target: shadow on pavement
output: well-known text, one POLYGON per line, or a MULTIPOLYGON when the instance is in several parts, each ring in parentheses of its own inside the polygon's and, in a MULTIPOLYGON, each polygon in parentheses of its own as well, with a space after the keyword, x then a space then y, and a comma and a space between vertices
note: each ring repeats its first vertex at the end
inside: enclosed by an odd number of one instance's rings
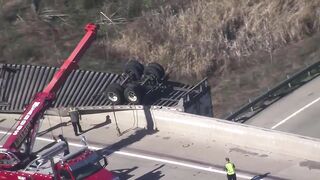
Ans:
POLYGON ((112 170, 112 173, 116 175, 116 176, 120 178, 120 180, 124 179, 122 180, 128 179, 134 176, 135 175, 131 175, 130 173, 139 168, 136 166, 135 167, 126 169, 120 169, 112 170))
POLYGON ((109 122, 102 122, 104 123, 94 124, 94 126, 88 129, 83 131, 82 134, 83 134, 90 131, 94 129, 97 129, 109 124, 111 123, 109 122))
POLYGON ((269 172, 267 173, 266 173, 262 175, 258 175, 253 177, 251 180, 260 180, 266 177, 271 173, 269 172))
POLYGON ((289 180, 289 179, 272 176, 270 176, 268 175, 272 173, 269 172, 264 174, 254 176, 254 177, 249 180, 264 180, 262 179, 267 177, 274 180, 289 180))
MULTIPOLYGON (((156 180, 160 179, 165 176, 159 169, 163 168, 166 165, 164 164, 163 164, 158 167, 150 171, 139 177, 133 179, 138 180, 156 180)), ((112 174, 113 173, 121 180, 125 180, 133 177, 136 175, 132 172, 139 168, 136 165, 135 167, 126 169, 120 169, 112 170, 112 174)))
POLYGON ((49 132, 64 126, 68 126, 68 123, 72 121, 67 121, 69 122, 64 122, 56 125, 45 130, 38 133, 37 136, 39 136, 39 137, 44 135, 48 133, 49 132))
POLYGON ((147 173, 135 179, 138 180, 155 180, 160 179, 165 176, 165 175, 161 173, 163 172, 158 170, 165 166, 165 164, 162 164, 162 165, 147 173))
POLYGON ((37 151, 35 152, 33 152, 33 154, 37 154, 44 150, 49 148, 56 144, 58 142, 55 141, 53 142, 52 142, 43 147, 37 151))
POLYGON ((150 112, 150 107, 144 107, 144 111, 146 119, 147 127, 147 129, 140 129, 136 131, 135 132, 135 133, 130 135, 126 138, 119 141, 115 143, 100 150, 100 154, 101 153, 105 155, 109 155, 113 153, 115 151, 122 149, 122 148, 139 141, 145 137, 145 136, 154 134, 158 132, 159 131, 155 130, 153 118, 151 113, 150 112))
POLYGON ((139 129, 133 134, 124 139, 121 140, 111 145, 106 147, 101 150, 100 150, 102 154, 106 155, 110 155, 115 151, 117 151, 129 145, 139 141, 145 137, 145 136, 153 134, 157 132, 158 131, 154 131, 143 129, 139 129))

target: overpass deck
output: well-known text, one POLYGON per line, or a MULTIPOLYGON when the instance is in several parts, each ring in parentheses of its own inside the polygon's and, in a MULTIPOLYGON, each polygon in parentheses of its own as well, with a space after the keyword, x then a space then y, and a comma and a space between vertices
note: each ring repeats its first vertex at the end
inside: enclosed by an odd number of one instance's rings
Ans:
MULTIPOLYGON (((104 148, 109 157, 109 164, 107 168, 118 174, 122 179, 226 179, 225 174, 223 171, 224 158, 229 157, 236 165, 237 169, 238 179, 250 179, 255 176, 269 174, 264 179, 312 179, 320 176, 320 162, 270 151, 268 148, 262 149, 240 145, 227 139, 223 142, 221 139, 212 137, 210 140, 202 135, 201 128, 197 136, 192 137, 186 128, 184 134, 178 129, 182 127, 172 127, 167 130, 161 128, 161 121, 154 121, 155 129, 158 127, 158 131, 149 131, 142 127, 146 120, 136 115, 136 111, 126 111, 128 112, 104 113, 87 115, 83 115, 81 123, 91 148, 104 148), (106 115, 110 115, 111 119, 111 123, 106 123, 106 115), (121 131, 117 131, 115 120, 117 121, 118 127, 121 131)), ((68 117, 46 116, 39 132, 36 147, 38 149, 52 142, 52 137, 62 133, 66 136, 72 149, 76 149, 79 145, 80 137, 75 137, 71 127, 68 117)), ((0 119, 1 133, 3 133, 12 126, 12 124, 19 116, 11 114, 0 114, 0 119)), ((151 113, 152 117, 157 115, 151 113)), ((170 125, 177 126, 175 123, 170 125)))

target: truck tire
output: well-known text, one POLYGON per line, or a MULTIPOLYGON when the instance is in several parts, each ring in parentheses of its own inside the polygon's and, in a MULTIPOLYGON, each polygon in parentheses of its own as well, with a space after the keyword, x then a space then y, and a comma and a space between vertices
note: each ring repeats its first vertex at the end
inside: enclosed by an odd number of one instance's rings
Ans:
POLYGON ((111 103, 115 105, 119 105, 123 103, 124 102, 124 98, 123 95, 124 89, 120 84, 116 83, 111 83, 113 84, 110 84, 106 90, 106 95, 108 99, 111 103))
POLYGON ((144 67, 139 61, 135 60, 131 60, 127 62, 124 68, 124 72, 131 75, 134 81, 139 80, 141 77, 144 71, 144 67))
POLYGON ((142 103, 144 93, 144 89, 141 85, 137 84, 129 84, 125 90, 124 91, 124 95, 126 100, 130 103, 137 105, 142 103))
POLYGON ((158 70, 160 73, 162 77, 162 79, 165 75, 165 70, 162 65, 158 64, 160 63, 153 62, 151 63, 149 63, 148 66, 152 66, 157 69, 158 69, 158 70))
POLYGON ((144 75, 147 76, 151 76, 153 78, 157 79, 157 81, 161 81, 161 80, 164 76, 164 72, 159 68, 154 65, 149 65, 145 68, 144 73, 144 75))

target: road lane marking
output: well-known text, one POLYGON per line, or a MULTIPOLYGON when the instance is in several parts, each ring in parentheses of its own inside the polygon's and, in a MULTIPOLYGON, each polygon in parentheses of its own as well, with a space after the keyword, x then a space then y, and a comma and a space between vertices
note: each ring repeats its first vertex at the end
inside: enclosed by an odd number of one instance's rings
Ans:
POLYGON ((306 105, 297 111, 292 114, 286 118, 284 119, 280 122, 273 126, 271 129, 274 129, 281 125, 290 119, 298 114, 312 105, 320 100, 320 97, 310 103, 306 105))
MULTIPOLYGON (((136 158, 149 160, 164 163, 171 164, 175 165, 189 168, 194 169, 201 170, 214 173, 221 174, 225 175, 226 173, 225 171, 217 169, 217 168, 210 167, 197 165, 191 163, 187 163, 161 158, 154 157, 140 154, 133 153, 122 151, 113 151, 114 154, 116 154, 124 156, 134 157, 136 158)), ((246 175, 241 173, 237 173, 237 177, 239 178, 246 179, 252 179, 252 177, 246 175)), ((50 142, 54 142, 54 140, 46 138, 41 137, 37 137, 36 139, 41 141, 50 142)), ((70 142, 68 142, 69 146, 80 147, 84 147, 84 145, 70 142)), ((94 150, 98 150, 102 149, 102 147, 92 146, 87 146, 91 149, 94 150)), ((0 134, 5 134, 8 132, 0 131, 0 134)))

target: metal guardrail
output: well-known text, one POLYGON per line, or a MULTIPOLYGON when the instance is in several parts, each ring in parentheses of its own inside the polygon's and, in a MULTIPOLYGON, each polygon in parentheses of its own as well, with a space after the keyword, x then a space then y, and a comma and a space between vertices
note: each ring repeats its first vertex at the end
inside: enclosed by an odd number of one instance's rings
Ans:
POLYGON ((261 111, 286 95, 315 78, 320 75, 320 61, 319 61, 295 74, 277 85, 272 89, 267 91, 266 93, 254 99, 254 100, 243 106, 237 111, 226 117, 224 119, 236 122, 239 122, 243 123, 261 111))

